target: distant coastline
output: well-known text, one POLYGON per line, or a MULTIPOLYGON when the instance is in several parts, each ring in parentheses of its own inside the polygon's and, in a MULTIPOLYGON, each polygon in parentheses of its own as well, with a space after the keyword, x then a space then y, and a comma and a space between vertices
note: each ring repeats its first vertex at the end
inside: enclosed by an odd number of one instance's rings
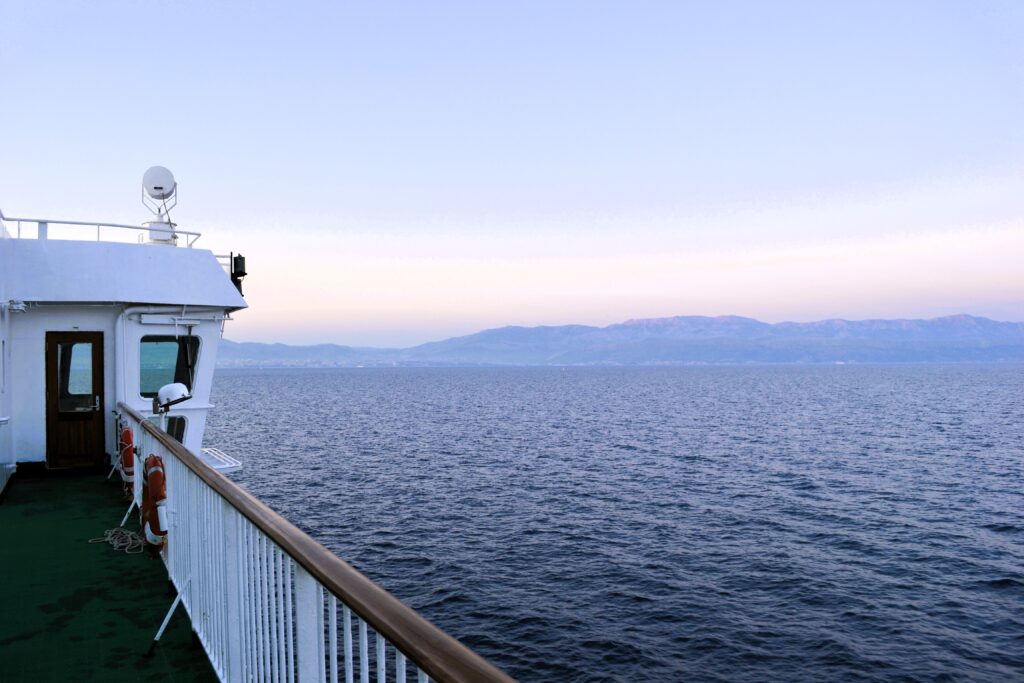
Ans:
POLYGON ((930 319, 850 320, 834 319, 803 323, 787 322, 772 324, 737 316, 684 316, 632 320, 603 327, 576 325, 497 328, 402 349, 392 349, 323 344, 309 346, 223 341, 218 356, 218 368, 412 367, 477 366, 671 366, 706 365, 1000 362, 1024 362, 1024 323, 998 321, 964 314, 930 319))

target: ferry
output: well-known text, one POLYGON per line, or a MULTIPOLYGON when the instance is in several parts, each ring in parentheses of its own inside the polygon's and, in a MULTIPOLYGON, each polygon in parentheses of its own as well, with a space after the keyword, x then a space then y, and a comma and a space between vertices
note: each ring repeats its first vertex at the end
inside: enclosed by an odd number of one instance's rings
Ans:
POLYGON ((418 614, 249 493, 227 476, 243 463, 218 449, 202 447, 218 345, 231 316, 244 309, 245 256, 231 252, 219 255, 197 246, 201 233, 180 228, 170 217, 177 201, 177 183, 169 170, 157 165, 144 174, 140 197, 153 216, 139 225, 0 216, 0 548, 0 679, 7 681, 82 680, 361 681, 509 682, 514 679, 418 614))

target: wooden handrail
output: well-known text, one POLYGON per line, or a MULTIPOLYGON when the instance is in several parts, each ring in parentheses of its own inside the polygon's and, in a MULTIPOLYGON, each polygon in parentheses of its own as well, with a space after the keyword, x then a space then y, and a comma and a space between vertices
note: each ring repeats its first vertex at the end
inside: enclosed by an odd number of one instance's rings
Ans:
POLYGON ((119 401, 118 408, 128 415, 195 474, 272 540, 297 563, 410 659, 433 679, 442 683, 514 683, 514 679, 433 624, 253 496, 243 488, 209 466, 182 445, 125 403, 119 401))

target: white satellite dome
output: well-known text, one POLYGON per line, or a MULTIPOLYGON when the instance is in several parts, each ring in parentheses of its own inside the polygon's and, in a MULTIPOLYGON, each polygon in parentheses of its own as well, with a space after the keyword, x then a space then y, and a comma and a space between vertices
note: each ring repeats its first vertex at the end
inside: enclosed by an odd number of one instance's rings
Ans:
POLYGON ((160 166, 153 166, 146 171, 143 177, 143 186, 145 191, 148 196, 155 200, 164 200, 168 199, 174 195, 176 188, 176 182, 171 171, 164 167, 160 166))

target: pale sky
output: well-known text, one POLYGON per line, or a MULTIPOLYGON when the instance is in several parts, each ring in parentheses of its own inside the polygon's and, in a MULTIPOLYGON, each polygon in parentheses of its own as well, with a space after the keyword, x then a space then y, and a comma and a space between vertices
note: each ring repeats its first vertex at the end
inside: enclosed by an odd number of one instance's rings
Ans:
POLYGON ((928 317, 961 312, 1024 321, 1024 2, 363 2, 0 2, 0 206, 6 214, 135 223, 148 217, 139 200, 140 174, 153 163, 171 167, 180 183, 179 225, 205 233, 198 245, 248 256, 247 310, 238 314, 226 334, 236 340, 400 346, 507 324, 606 324, 636 317, 737 314, 769 321, 880 317, 928 317))

